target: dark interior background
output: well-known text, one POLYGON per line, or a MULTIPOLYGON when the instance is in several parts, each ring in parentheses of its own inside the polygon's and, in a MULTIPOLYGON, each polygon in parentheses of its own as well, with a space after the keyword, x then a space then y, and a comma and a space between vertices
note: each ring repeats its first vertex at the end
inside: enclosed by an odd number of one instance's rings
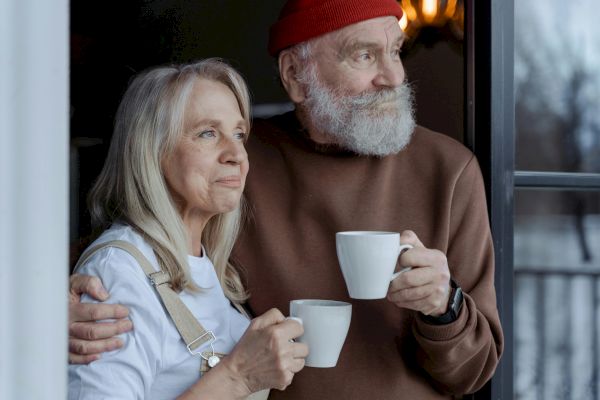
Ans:
MULTIPOLYGON (((75 247, 81 238, 89 234, 89 218, 86 212, 85 198, 91 184, 101 169, 112 131, 114 112, 131 76, 150 66, 216 56, 224 58, 240 71, 249 83, 254 104, 264 117, 270 108, 263 105, 287 103, 287 96, 279 85, 274 60, 267 54, 266 47, 269 27, 276 19, 285 0, 217 0, 208 1, 190 0, 138 0, 91 2, 80 0, 71 0, 71 240, 75 247)), ((418 123, 463 141, 464 87, 463 43, 447 30, 424 30, 404 47, 403 57, 408 79, 413 85, 416 95, 418 123)))

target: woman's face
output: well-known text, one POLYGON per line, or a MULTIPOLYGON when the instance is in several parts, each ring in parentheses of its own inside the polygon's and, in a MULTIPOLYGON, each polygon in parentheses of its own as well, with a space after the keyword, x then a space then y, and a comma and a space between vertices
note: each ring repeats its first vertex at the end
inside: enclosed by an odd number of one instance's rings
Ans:
POLYGON ((214 215, 230 211, 238 207, 249 166, 244 143, 248 133, 248 128, 242 116, 234 94, 229 88, 222 83, 205 79, 198 79, 193 88, 191 97, 185 111, 185 129, 173 152, 162 161, 164 175, 170 191, 184 220, 190 217, 199 216, 207 220, 214 215))

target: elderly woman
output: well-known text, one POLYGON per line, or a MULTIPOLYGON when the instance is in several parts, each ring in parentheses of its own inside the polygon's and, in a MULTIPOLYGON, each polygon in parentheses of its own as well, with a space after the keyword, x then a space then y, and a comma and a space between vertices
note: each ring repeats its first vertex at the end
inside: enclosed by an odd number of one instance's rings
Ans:
POLYGON ((117 113, 114 133, 106 163, 90 194, 90 207, 94 224, 104 230, 92 247, 116 240, 133 245, 155 270, 167 273, 170 286, 202 327, 213 336, 193 355, 188 349, 164 304, 136 257, 119 247, 105 247, 92 253, 78 271, 98 276, 111 295, 110 302, 127 306, 135 329, 122 335, 123 348, 107 353, 90 365, 69 365, 69 399, 171 399, 179 396, 186 399, 244 399, 254 392, 270 388, 284 389, 303 366, 308 350, 305 345, 292 341, 303 333, 301 325, 285 318, 276 308, 251 321, 234 307, 247 298, 238 273, 228 260, 240 226, 241 214, 240 202, 249 166, 244 145, 250 128, 248 91, 243 80, 235 70, 219 60, 211 59, 183 66, 154 68, 136 77, 126 91, 117 113), (213 357, 206 368, 206 354, 229 354, 220 360, 213 357))

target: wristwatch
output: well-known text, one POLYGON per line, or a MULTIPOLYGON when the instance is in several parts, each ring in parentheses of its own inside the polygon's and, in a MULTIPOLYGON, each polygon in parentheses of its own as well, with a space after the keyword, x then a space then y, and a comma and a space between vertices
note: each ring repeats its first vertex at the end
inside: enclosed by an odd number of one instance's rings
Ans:
POLYGON ((433 316, 421 314, 422 319, 426 322, 433 325, 442 325, 447 324, 453 322, 457 319, 463 304, 464 298, 462 290, 454 280, 450 278, 450 283, 451 293, 450 293, 448 305, 446 313, 439 316, 433 316))

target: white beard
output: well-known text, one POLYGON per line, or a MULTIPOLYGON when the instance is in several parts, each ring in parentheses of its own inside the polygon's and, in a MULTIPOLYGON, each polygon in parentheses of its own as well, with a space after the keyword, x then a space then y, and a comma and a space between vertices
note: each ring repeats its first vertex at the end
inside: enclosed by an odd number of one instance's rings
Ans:
POLYGON ((326 88, 319 80, 315 65, 310 65, 301 73, 300 81, 305 84, 307 91, 307 99, 302 103, 314 128, 330 137, 333 143, 358 154, 381 157, 397 153, 406 147, 410 140, 415 127, 412 90, 409 85, 404 82, 397 88, 383 89, 373 93, 365 93, 354 96, 334 93, 336 91, 326 88))

